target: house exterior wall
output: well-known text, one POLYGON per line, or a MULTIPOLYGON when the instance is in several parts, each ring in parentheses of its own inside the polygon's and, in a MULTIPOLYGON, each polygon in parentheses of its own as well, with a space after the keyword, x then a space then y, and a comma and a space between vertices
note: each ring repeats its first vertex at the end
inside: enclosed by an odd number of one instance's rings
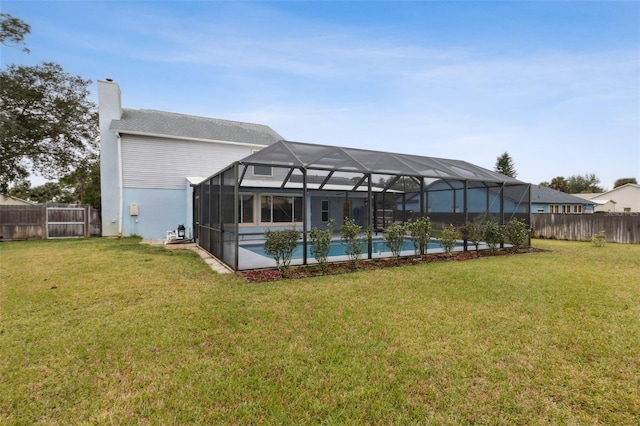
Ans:
POLYGON ((193 226, 191 222, 185 223, 187 212, 185 201, 186 189, 125 188, 123 192, 123 203, 124 207, 122 229, 123 236, 138 235, 149 240, 166 238, 166 231, 176 229, 179 224, 185 224, 187 238, 190 230, 193 235, 193 226), (138 215, 131 215, 131 204, 137 204, 138 215))
POLYGON ((123 188, 143 188, 184 189, 185 178, 191 176, 207 177, 217 172, 237 160, 249 155, 255 147, 240 145, 232 145, 220 143, 183 140, 172 138, 163 138, 133 135, 122 135, 123 188))
POLYGON ((531 213, 542 213, 563 214, 563 206, 569 206, 571 211, 570 210, 570 214, 589 214, 594 213, 594 209, 592 204, 559 203, 531 203, 531 213), (552 205, 555 210, 557 207, 557 211, 552 211, 552 205))
POLYGON ((174 229, 182 223, 188 229, 193 230, 192 207, 193 193, 187 181, 187 176, 208 176, 227 166, 234 161, 249 155, 257 147, 238 145, 227 145, 222 143, 191 141, 172 138, 162 138, 133 135, 121 135, 124 204, 123 209, 123 235, 139 235, 146 239, 166 238, 166 231, 174 229), (138 204, 141 210, 145 204, 151 206, 153 214, 145 217, 138 217, 138 222, 127 217, 131 203, 138 204))
MULTIPOLYGON (((440 213, 447 212, 464 212, 464 189, 447 190, 440 189, 427 192, 427 213, 432 212, 436 212, 440 213)), ((480 213, 485 212, 496 213, 500 213, 500 195, 498 191, 494 192, 483 189, 472 188, 468 190, 467 200, 469 213, 480 213)), ((505 198, 505 209, 512 211, 515 203, 505 198)), ((419 201, 416 206, 419 212, 419 201)))
POLYGON ((630 212, 640 212, 640 185, 632 184, 626 184, 626 185, 616 188, 591 199, 592 200, 611 200, 605 204, 596 206, 596 212, 614 212, 619 213, 630 212))
MULTIPOLYGON (((452 189, 447 183, 437 183, 430 186, 426 193, 426 214, 433 213, 464 213, 464 188, 458 188, 452 189)), ((501 209, 500 202, 500 187, 488 188, 469 188, 467 196, 467 209, 468 213, 483 213, 488 212, 492 214, 499 214, 501 209)), ((508 213, 526 213, 528 200, 524 198, 523 203, 519 204, 505 195, 504 198, 504 211, 508 213)), ((406 202, 406 207, 407 211, 420 212, 419 200, 419 196, 415 196, 406 202)), ((400 202, 397 207, 399 209, 403 208, 400 202)))

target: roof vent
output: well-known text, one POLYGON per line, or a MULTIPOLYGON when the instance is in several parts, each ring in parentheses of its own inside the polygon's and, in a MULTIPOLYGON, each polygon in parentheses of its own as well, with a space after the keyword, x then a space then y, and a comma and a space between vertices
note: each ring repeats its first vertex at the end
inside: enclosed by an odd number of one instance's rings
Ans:
POLYGON ((106 81, 109 82, 113 82, 113 79, 109 78, 106 78, 106 81))

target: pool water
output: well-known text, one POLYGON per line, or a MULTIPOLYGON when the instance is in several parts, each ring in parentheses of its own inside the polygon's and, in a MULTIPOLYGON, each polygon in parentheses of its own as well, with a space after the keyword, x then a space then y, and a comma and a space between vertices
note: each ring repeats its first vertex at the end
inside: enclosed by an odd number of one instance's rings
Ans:
MULTIPOLYGON (((346 256, 346 244, 339 240, 332 240, 329 252, 328 257, 341 256, 346 256)), ((391 257, 391 251, 384 241, 379 238, 372 241, 373 254, 384 254, 391 257)), ((242 244, 241 247, 263 256, 271 258, 267 255, 264 250, 264 243, 252 243, 250 244, 242 244)), ((404 239, 401 251, 409 251, 414 252, 413 242, 409 237, 404 239)), ((302 259, 303 249, 303 243, 300 241, 293 253, 292 259, 302 259)), ((428 249, 438 249, 442 248, 439 240, 432 238, 428 245, 428 249)), ((308 242, 307 253, 307 258, 313 258, 312 249, 312 245, 308 242)), ((368 252, 366 241, 363 246, 362 256, 366 256, 368 252)), ((456 246, 462 246, 462 242, 458 242, 456 246)))

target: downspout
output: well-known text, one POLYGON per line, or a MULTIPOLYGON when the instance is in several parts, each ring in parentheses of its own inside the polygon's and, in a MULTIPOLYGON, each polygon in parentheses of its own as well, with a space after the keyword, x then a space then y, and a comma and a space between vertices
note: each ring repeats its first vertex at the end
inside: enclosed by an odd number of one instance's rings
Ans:
POLYGON ((301 167, 300 169, 302 173, 303 181, 303 200, 302 209, 303 227, 302 231, 303 249, 303 265, 308 265, 307 253, 307 249, 308 239, 307 234, 308 230, 307 219, 310 218, 310 208, 307 208, 308 199, 307 174, 307 170, 305 167, 301 167))
POLYGON ((374 200, 372 194, 372 172, 367 174, 368 180, 367 190, 368 204, 368 210, 367 214, 368 220, 367 234, 368 236, 367 241, 368 255, 368 259, 372 259, 372 252, 373 250, 371 234, 370 230, 374 229, 373 228, 373 217, 374 205, 374 200))
POLYGON ((118 228, 118 238, 122 238, 123 207, 123 177, 122 154, 122 145, 120 133, 116 133, 117 139, 117 145, 118 167, 119 191, 119 205, 118 228))

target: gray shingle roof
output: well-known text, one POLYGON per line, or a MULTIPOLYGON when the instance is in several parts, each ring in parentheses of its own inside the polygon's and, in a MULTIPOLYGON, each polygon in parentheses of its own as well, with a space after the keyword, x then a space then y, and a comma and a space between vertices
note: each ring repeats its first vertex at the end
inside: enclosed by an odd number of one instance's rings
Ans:
POLYGON ((123 115, 121 119, 112 121, 110 129, 122 133, 136 134, 207 140, 223 141, 261 145, 270 145, 284 138, 269 127, 264 125, 203 117, 152 110, 123 109, 123 115))
POLYGON ((550 188, 537 185, 531 185, 531 203, 538 203, 569 204, 594 204, 588 200, 550 188))

